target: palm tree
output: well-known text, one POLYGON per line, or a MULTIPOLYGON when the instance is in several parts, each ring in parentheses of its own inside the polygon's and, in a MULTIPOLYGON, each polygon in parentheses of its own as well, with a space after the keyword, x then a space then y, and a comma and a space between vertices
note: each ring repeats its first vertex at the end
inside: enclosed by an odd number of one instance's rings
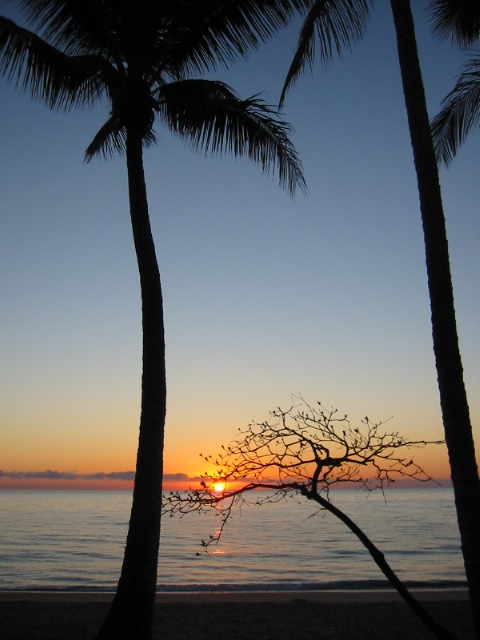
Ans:
POLYGON ((201 73, 229 63, 245 55, 285 24, 304 3, 298 0, 18 0, 30 30, 0 16, 0 74, 30 92, 31 96, 52 108, 68 110, 106 99, 111 113, 86 150, 87 161, 96 155, 126 154, 131 222, 139 271, 142 303, 143 359, 140 431, 132 508, 123 564, 114 602, 98 636, 102 638, 147 638, 151 635, 157 573, 162 487, 163 444, 166 407, 166 382, 163 304, 161 282, 149 218, 143 163, 143 148, 156 142, 154 124, 156 119, 197 148, 219 153, 227 150, 258 162, 264 170, 277 169, 281 184, 293 194, 297 186, 305 187, 301 166, 289 138, 289 126, 277 117, 276 111, 257 98, 242 100, 226 84, 196 77, 201 73))
MULTIPOLYGON (((445 436, 448 450, 465 567, 477 636, 480 637, 480 557, 478 539, 480 528, 480 484, 458 340, 445 222, 438 172, 430 128, 422 77, 418 56, 414 26, 409 0, 391 0, 396 34, 398 53, 418 186, 425 245, 428 282, 430 299, 433 343, 445 436)), ((296 52, 287 76, 281 98, 282 103, 286 92, 307 64, 313 65, 316 37, 320 40, 321 58, 325 61, 363 35, 365 25, 373 2, 365 0, 314 0, 302 27, 296 52)))
MULTIPOLYGON (((436 153, 438 160, 448 166, 469 133, 480 121, 480 55, 478 54, 466 63, 453 89, 442 102, 442 108, 440 112, 431 122, 433 139, 436 153)), ((480 36, 480 4, 474 0, 467 1, 453 0, 438 0, 432 8, 433 31, 441 40, 451 37, 452 41, 462 47, 466 47, 478 40, 480 36)))

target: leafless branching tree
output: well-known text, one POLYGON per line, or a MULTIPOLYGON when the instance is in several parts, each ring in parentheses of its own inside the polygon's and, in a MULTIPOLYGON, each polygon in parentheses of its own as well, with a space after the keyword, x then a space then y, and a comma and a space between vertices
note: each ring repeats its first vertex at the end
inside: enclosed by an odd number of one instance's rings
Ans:
POLYGON ((164 513, 184 515, 193 512, 203 512, 214 506, 220 514, 221 522, 216 535, 201 543, 205 549, 220 539, 234 507, 253 500, 256 505, 275 502, 293 494, 302 496, 317 503, 320 510, 330 512, 344 523, 368 550, 377 565, 395 589, 427 627, 441 640, 451 640, 456 637, 437 623, 411 593, 388 564, 383 554, 360 527, 332 502, 331 487, 349 482, 353 486, 360 486, 369 491, 376 489, 384 491, 386 487, 400 478, 410 478, 425 482, 433 479, 412 459, 410 450, 433 444, 442 444, 443 441, 407 440, 397 432, 384 430, 385 422, 374 423, 366 416, 359 427, 352 427, 347 415, 339 415, 336 409, 328 410, 319 402, 313 407, 300 396, 294 396, 289 410, 275 409, 269 419, 261 423, 253 422, 245 429, 240 429, 237 439, 222 448, 217 456, 201 455, 214 469, 204 473, 199 487, 185 492, 176 491, 164 496, 164 513), (270 489, 270 491, 251 494, 256 489, 270 489))

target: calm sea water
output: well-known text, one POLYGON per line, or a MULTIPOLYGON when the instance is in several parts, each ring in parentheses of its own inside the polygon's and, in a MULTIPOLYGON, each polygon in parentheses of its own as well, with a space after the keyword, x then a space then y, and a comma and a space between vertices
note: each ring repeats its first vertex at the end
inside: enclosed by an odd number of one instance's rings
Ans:
MULTIPOLYGON (((300 589, 330 587, 377 586, 383 583, 383 577, 367 552, 345 526, 330 514, 318 513, 314 505, 299 498, 259 507, 246 506, 233 514, 220 543, 207 554, 202 551, 200 541, 215 533, 219 520, 215 513, 163 519, 158 575, 159 590, 300 589)), ((0 590, 114 590, 119 575, 131 504, 131 492, 3 491, 0 495, 0 590)), ((416 489, 397 489, 387 492, 387 503, 380 493, 367 494, 357 490, 343 490, 332 493, 332 500, 359 524, 383 552, 394 570, 406 582, 448 586, 465 582, 452 491, 446 488, 416 489)))

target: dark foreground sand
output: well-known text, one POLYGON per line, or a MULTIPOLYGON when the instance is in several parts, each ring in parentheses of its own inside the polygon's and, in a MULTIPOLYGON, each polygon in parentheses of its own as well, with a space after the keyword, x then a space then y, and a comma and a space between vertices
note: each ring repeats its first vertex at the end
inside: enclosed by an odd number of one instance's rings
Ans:
MULTIPOLYGON (((295 592, 287 594, 229 594, 223 595, 209 594, 162 597, 156 607, 154 638, 160 640, 213 640, 218 637, 230 640, 321 640, 325 639, 344 640, 431 640, 436 637, 424 627, 403 602, 382 593, 352 594, 321 594, 295 592)), ((88 640, 93 639, 108 609, 108 597, 91 596, 84 594, 80 597, 50 595, 18 594, 10 597, 0 593, 0 640, 88 640)), ((453 593, 441 595, 421 594, 421 599, 427 609, 443 624, 461 640, 474 640, 468 602, 464 595, 453 593)))

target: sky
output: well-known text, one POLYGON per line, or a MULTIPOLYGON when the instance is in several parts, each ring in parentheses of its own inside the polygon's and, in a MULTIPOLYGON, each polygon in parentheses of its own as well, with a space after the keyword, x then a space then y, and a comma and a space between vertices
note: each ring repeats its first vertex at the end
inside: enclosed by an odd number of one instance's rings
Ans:
MULTIPOLYGON (((411 439, 444 439, 433 353, 423 240, 416 182, 389 4, 377 1, 363 42, 325 68, 319 62, 288 93, 282 116, 295 128, 291 136, 301 158, 309 191, 292 197, 278 186, 278 176, 263 174, 257 165, 227 156, 206 158, 158 125, 158 145, 146 151, 144 159, 151 218, 164 292, 168 391, 165 451, 165 482, 193 479, 205 470, 199 453, 215 453, 253 420, 262 422, 276 406, 289 407, 292 393, 347 414, 355 426, 366 415, 411 439)), ((106 105, 66 114, 52 111, 0 80, 0 487, 85 488, 131 488, 138 439, 141 363, 141 319, 138 275, 131 234, 124 158, 83 162, 83 152, 109 113, 106 105)), ((480 444, 480 292, 477 281, 480 270, 480 132, 474 132, 449 169, 440 173, 449 242, 459 337, 478 459, 480 444)), ((259 93, 269 103, 276 104, 295 46, 299 25, 297 20, 246 61, 214 74, 246 97, 259 93)), ((425 13, 426 1, 412 2, 429 112, 434 116, 468 55, 432 39, 425 13)), ((450 476, 445 446, 434 446, 415 452, 415 459, 435 478, 450 476)), ((13 16, 10 3, 0 0, 0 15, 13 16)))

